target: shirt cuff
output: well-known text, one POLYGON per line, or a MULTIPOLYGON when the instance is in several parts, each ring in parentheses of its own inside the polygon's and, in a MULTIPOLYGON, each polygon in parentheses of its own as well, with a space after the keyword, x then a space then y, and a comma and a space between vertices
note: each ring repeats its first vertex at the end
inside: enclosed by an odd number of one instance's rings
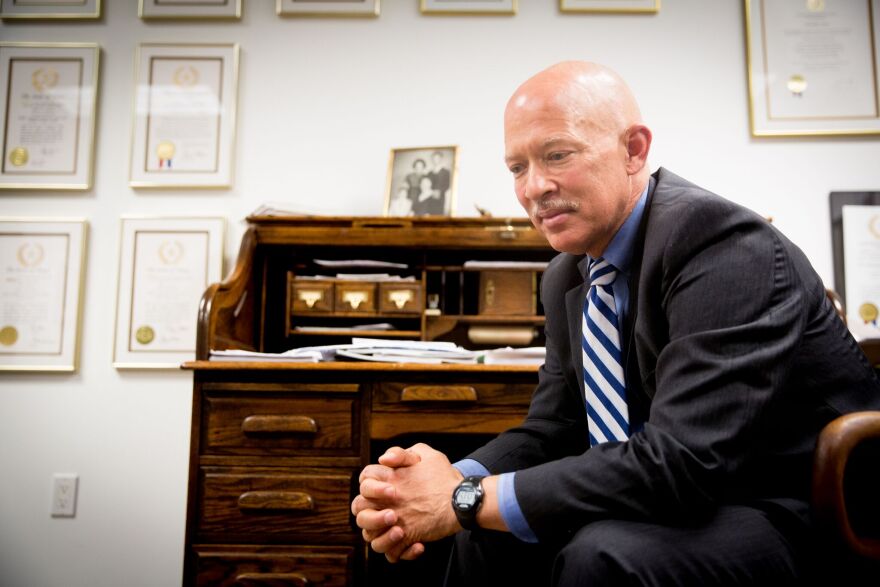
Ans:
POLYGON ((490 474, 487 468, 477 461, 473 459, 464 459, 452 464, 464 477, 475 476, 477 475, 482 476, 489 476, 490 474))
POLYGON ((524 516, 516 498, 514 483, 515 473, 504 473, 499 476, 497 487, 498 494, 497 498, 500 513, 505 523, 512 534, 523 542, 532 543, 537 543, 538 539, 529 526, 524 516))

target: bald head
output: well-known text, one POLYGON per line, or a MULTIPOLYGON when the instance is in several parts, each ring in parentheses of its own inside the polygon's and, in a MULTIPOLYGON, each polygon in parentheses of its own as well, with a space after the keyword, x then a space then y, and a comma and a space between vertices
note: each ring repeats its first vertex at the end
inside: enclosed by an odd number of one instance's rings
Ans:
POLYGON ((563 62, 538 73, 520 86, 509 100, 505 112, 505 161, 513 176, 517 197, 535 224, 557 250, 578 254, 586 252, 595 257, 603 251, 636 204, 648 183, 650 171, 646 163, 651 141, 651 131, 643 124, 638 106, 628 86, 615 72, 598 64, 583 62, 563 62))
POLYGON ((556 64, 531 77, 518 88, 508 102, 505 112, 505 120, 529 110, 534 110, 554 106, 566 112, 576 120, 600 131, 618 133, 635 124, 640 124, 642 120, 638 105, 629 87, 617 73, 606 67, 592 62, 568 61, 556 64))

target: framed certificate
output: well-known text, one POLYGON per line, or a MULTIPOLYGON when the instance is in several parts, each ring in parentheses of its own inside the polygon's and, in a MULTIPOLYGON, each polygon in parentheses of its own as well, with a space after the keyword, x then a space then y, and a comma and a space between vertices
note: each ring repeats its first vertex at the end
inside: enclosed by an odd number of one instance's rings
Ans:
POLYGON ((276 0, 276 14, 283 16, 295 16, 299 17, 306 16, 335 16, 344 17, 349 16, 374 17, 379 16, 380 8, 380 0, 276 0))
POLYGON ((219 281, 221 276, 225 220, 221 218, 140 218, 126 217, 121 220, 121 240, 113 360, 116 368, 177 368, 181 362, 193 359, 195 355, 197 316, 201 297, 209 284, 219 281))
POLYGON ((98 19, 101 14, 101 0, 0 0, 0 18, 4 19, 98 19))
POLYGON ((78 348, 87 227, 83 219, 0 218, 0 344, 0 370, 29 371, 75 371, 78 363, 78 348))
POLYGON ((136 85, 130 171, 130 186, 138 188, 218 188, 231 186, 233 172, 239 48, 237 44, 141 44, 136 55, 136 85))
POLYGON ((560 11, 565 12, 578 12, 585 13, 589 12, 610 13, 655 13, 659 11, 660 7, 660 0, 559 0, 560 11))
POLYGON ((239 19, 241 16, 242 0, 139 0, 139 16, 143 19, 239 19))
POLYGON ((831 192, 830 197, 830 210, 834 266, 835 290, 843 299, 849 328, 857 339, 875 338, 880 339, 880 192, 831 192))
POLYGON ((751 130, 752 136, 787 136, 880 134, 880 88, 877 69, 880 46, 880 0, 745 0, 746 38, 751 130))
POLYGON ((458 147, 454 146, 437 146, 433 147, 397 148, 391 150, 386 185, 385 202, 383 211, 385 216, 452 216, 454 212, 457 177, 458 147))
POLYGON ((0 189, 52 189, 85 190, 92 185, 96 105, 100 51, 96 44, 14 43, 0 43, 0 111, 2 115, 0 126, 3 158, 0 164, 0 189))
POLYGON ((437 15, 515 15, 517 10, 517 0, 421 0, 420 9, 422 14, 437 15))

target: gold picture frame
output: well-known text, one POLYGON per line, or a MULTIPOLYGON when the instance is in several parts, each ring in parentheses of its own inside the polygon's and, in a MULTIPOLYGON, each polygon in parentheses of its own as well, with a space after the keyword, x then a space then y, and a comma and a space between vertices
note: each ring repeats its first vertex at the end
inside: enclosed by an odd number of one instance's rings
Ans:
POLYGON ((203 3, 195 3, 190 0, 139 0, 138 7, 138 16, 145 20, 163 20, 178 19, 195 20, 210 19, 214 20, 221 19, 235 20, 241 18, 242 12, 242 0, 217 0, 214 4, 203 3))
POLYGON ((42 19, 98 19, 101 15, 101 0, 0 0, 0 19, 6 20, 21 19, 37 20, 42 19))
POLYGON ((136 88, 134 97, 132 141, 130 156, 130 186, 136 188, 229 188, 233 184, 239 59, 239 44, 180 44, 144 43, 138 47, 135 58, 136 88), (177 123, 182 115, 188 119, 184 127, 177 123))
POLYGON ((854 0, 836 3, 833 11, 825 9, 825 0, 805 0, 799 3, 769 2, 762 0, 744 0, 747 74, 748 81, 750 132, 756 137, 880 135, 880 78, 877 73, 880 62, 880 0, 854 0))
POLYGON ((120 221, 120 239, 113 349, 113 365, 118 369, 177 369, 182 362, 194 359, 196 347, 196 323, 201 296, 210 284, 221 280, 224 248, 225 219, 221 217, 147 217, 123 216, 120 221))
POLYGON ((100 63, 100 47, 92 43, 11 43, 0 43, 0 112, 0 140, 2 144, 2 161, 0 165, 0 190, 85 190, 90 188, 93 180, 97 109, 100 63))
POLYGON ((468 16, 473 15, 515 15, 517 11, 517 0, 476 0, 472 1, 452 0, 420 0, 420 13, 428 15, 468 16))
POLYGON ((4 275, 0 282, 0 296, 5 301, 0 310, 0 371, 27 371, 74 372, 78 367, 88 224, 85 219, 65 218, 0 217, 0 271, 4 275))
POLYGON ((657 13, 660 9, 661 0, 559 0, 559 8, 561 12, 570 13, 620 13, 624 14, 643 13, 657 13))
POLYGON ((307 0, 276 0, 276 15, 287 17, 378 17, 380 13, 380 0, 334 0, 330 3, 326 0, 311 1, 307 0))
POLYGON ((440 146, 397 148, 391 149, 387 174, 383 215, 399 217, 410 216, 450 216, 454 215, 458 169, 458 147, 453 145, 440 146))

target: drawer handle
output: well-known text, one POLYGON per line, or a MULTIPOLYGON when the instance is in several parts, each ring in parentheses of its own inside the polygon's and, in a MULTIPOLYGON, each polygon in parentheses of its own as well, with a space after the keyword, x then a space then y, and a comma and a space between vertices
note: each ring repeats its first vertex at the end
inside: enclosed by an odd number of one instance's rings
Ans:
POLYGON ((306 416, 284 416, 262 415, 253 415, 245 418, 242 423, 241 427, 243 434, 275 434, 280 433, 303 434, 316 434, 318 430, 317 423, 313 418, 306 416))
POLYGON ((392 290, 388 292, 388 300, 396 306, 398 310, 402 310, 407 304, 413 300, 413 290, 392 290))
POLYGON ((349 292, 343 292, 342 297, 343 303, 347 303, 352 309, 357 310, 360 306, 362 304, 366 303, 368 299, 368 293, 364 291, 351 291, 349 292))
POLYGON ((306 576, 300 573, 244 573, 238 575, 235 580, 235 585, 239 587, 250 587, 267 586, 288 587, 292 585, 296 587, 307 586, 309 582, 306 576))
POLYGON ((408 386, 403 389, 400 398, 402 402, 428 401, 445 402, 475 402, 479 399, 476 389, 470 386, 408 386))
POLYGON ((313 308, 317 302, 323 299, 323 292, 319 290, 300 290, 297 292, 297 296, 300 301, 304 302, 309 309, 313 308))
POLYGON ((314 500, 310 494, 302 492, 264 491, 251 491, 242 494, 238 499, 238 506, 240 510, 283 510, 310 511, 314 510, 314 500))

